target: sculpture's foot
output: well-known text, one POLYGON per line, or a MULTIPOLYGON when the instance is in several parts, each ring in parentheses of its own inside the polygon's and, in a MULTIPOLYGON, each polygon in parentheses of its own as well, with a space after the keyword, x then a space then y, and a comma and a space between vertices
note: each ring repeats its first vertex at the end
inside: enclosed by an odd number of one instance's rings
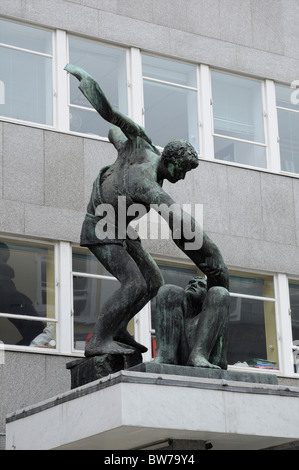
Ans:
POLYGON ((130 348, 123 344, 120 344, 114 341, 106 341, 102 342, 99 345, 93 346, 91 342, 88 343, 85 349, 85 356, 88 357, 96 356, 106 354, 130 355, 135 353, 137 351, 134 349, 130 348))
POLYGON ((117 333, 114 338, 115 338, 115 340, 120 342, 124 344, 135 348, 139 350, 139 351, 143 353, 147 351, 149 349, 148 348, 141 344, 136 341, 135 341, 134 337, 129 334, 127 330, 125 330, 117 333))
POLYGON ((220 367, 216 365, 209 362, 206 358, 202 356, 198 356, 192 357, 190 356, 187 363, 188 366, 198 367, 209 368, 220 369, 220 367))
POLYGON ((155 363, 162 364, 175 364, 175 360, 168 359, 163 357, 164 356, 158 355, 154 358, 153 362, 155 363))

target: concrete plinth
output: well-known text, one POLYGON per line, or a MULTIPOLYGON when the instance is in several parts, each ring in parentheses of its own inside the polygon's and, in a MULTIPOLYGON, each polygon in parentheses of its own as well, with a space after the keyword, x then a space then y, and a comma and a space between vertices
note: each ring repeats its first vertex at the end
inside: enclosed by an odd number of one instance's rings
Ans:
POLYGON ((116 355, 108 354, 75 360, 66 364, 66 368, 70 370, 71 374, 71 387, 72 389, 89 383, 113 373, 130 368, 142 362, 142 355, 137 349, 134 355, 116 355))
POLYGON ((256 450, 283 445, 290 445, 299 439, 299 388, 294 387, 219 379, 134 371, 126 369, 54 397, 41 403, 17 411, 7 416, 7 450, 45 450, 49 449, 72 450, 136 450, 140 449, 191 450, 200 450, 204 443, 204 449, 223 450, 256 450))

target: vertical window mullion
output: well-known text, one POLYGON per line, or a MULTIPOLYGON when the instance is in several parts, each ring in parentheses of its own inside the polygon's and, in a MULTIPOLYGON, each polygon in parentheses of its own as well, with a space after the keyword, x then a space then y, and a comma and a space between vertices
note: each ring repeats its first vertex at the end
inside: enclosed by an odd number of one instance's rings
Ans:
POLYGON ((266 140, 268 144, 268 167, 270 171, 276 172, 280 172, 280 160, 279 139, 278 124, 276 104, 275 83, 271 80, 265 80, 265 88, 266 122, 266 134, 267 132, 266 140))
POLYGON ((150 317, 151 313, 150 306, 150 302, 144 306, 142 310, 134 317, 134 336, 135 340, 143 345, 148 348, 148 351, 142 354, 144 361, 151 361, 152 357, 151 336, 151 324, 150 317))
POLYGON ((200 153, 205 159, 210 160, 214 160, 213 123, 212 104, 211 83, 210 70, 207 65, 201 64, 199 67, 199 103, 200 137, 200 153))
POLYGON ((55 81, 56 85, 56 89, 54 95, 55 108, 54 109, 55 113, 56 125, 57 130, 64 132, 69 132, 69 120, 68 97, 69 93, 68 86, 68 75, 64 68, 68 61, 67 46, 67 36, 66 31, 56 30, 56 46, 55 50, 56 60, 56 79, 55 81))
POLYGON ((278 273, 275 278, 275 287, 277 298, 277 326, 278 330, 277 333, 279 348, 279 360, 281 372, 285 375, 291 375, 294 373, 292 347, 292 332, 291 325, 290 306, 288 282, 287 275, 278 273))
POLYGON ((134 121, 140 125, 144 126, 144 104, 143 93, 142 70, 142 59, 140 50, 136 48, 131 48, 130 50, 129 59, 130 63, 128 67, 129 75, 128 80, 129 84, 128 91, 128 109, 129 115, 134 121))
POLYGON ((72 349, 72 328, 71 324, 72 318, 72 305, 71 278, 72 262, 71 247, 68 242, 60 242, 58 248, 58 259, 59 257, 58 270, 59 289, 58 302, 59 328, 58 337, 58 346, 60 353, 70 354, 72 349))

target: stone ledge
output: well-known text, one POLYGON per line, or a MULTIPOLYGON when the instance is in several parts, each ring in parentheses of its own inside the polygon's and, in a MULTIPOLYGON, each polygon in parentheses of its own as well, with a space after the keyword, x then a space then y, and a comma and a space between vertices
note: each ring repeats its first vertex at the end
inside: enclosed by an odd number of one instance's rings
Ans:
POLYGON ((257 383, 274 385, 278 385, 278 380, 276 375, 271 373, 248 371, 239 371, 216 369, 185 366, 155 363, 156 362, 147 362, 145 363, 141 363, 129 368, 130 371, 160 374, 185 376, 212 379, 219 379, 250 383, 257 383))

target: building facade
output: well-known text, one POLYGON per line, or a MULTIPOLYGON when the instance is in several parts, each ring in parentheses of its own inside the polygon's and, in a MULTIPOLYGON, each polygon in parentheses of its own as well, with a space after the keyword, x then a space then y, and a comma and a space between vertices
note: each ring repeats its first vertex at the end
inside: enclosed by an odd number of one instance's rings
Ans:
MULTIPOLYGON (((94 76, 113 105, 146 128, 156 145, 162 148, 172 139, 183 138, 190 141, 199 153, 199 166, 177 184, 165 184, 165 188, 176 202, 191 208, 200 204, 204 229, 218 245, 229 268, 231 297, 228 362, 232 370, 251 370, 275 373, 280 384, 299 386, 299 361, 297 357, 299 341, 299 90, 299 63, 297 18, 299 6, 296 0, 23 0, 0 3, 0 265, 1 269, 0 348, 0 434, 4 447, 6 414, 66 391, 70 386, 70 376, 64 365, 75 358, 83 357, 84 346, 102 306, 118 287, 118 283, 79 242, 81 228, 93 181, 101 167, 114 161, 117 152, 107 139, 109 126, 92 108, 78 89, 78 82, 63 70, 67 63, 77 64, 94 76)), ((148 221, 154 232, 149 235, 142 224, 144 245, 160 266, 166 282, 183 286, 198 270, 172 243, 167 233, 162 237, 157 233, 158 219, 152 213, 148 221)), ((130 326, 130 332, 149 349, 143 360, 150 361, 155 353, 155 301, 139 313, 130 326)))

